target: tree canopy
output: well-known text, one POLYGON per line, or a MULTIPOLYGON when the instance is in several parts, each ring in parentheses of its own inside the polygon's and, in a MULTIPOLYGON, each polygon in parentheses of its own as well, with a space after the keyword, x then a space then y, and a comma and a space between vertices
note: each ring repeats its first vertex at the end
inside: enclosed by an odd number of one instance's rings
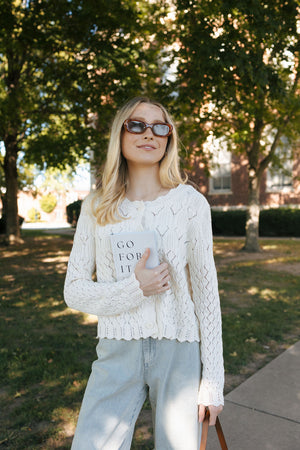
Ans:
POLYGON ((300 68, 299 64, 300 38, 299 23, 300 19, 299 2, 295 0, 219 0, 211 1, 177 0, 177 27, 180 43, 177 55, 178 66, 177 89, 179 96, 176 101, 179 106, 183 125, 183 131, 191 137, 189 151, 201 155, 202 145, 209 133, 213 133, 215 137, 226 136, 232 151, 244 155, 248 162, 249 190, 249 214, 247 226, 248 249, 258 250, 259 184, 265 168, 277 157, 275 151, 280 145, 280 140, 283 136, 292 142, 300 134, 300 105, 299 86, 300 68))
POLYGON ((110 122, 117 107, 129 98, 140 94, 154 96, 172 108, 189 161, 192 155, 203 155, 203 144, 209 135, 226 137, 231 150, 247 157, 249 184, 249 211, 246 247, 258 250, 259 187, 262 174, 271 162, 278 161, 276 151, 280 146, 282 137, 292 143, 300 134, 299 57, 299 0, 200 0, 149 1, 115 0, 0 0, 0 139, 5 145, 3 168, 5 174, 8 234, 18 236, 17 203, 17 168, 20 151, 25 163, 60 168, 74 165, 78 159, 94 152, 98 165, 104 158, 110 122), (175 70, 170 78, 170 68, 175 70))
POLYGON ((141 93, 147 94, 151 92, 160 73, 157 57, 160 48, 155 42, 155 33, 159 34, 159 23, 157 19, 160 9, 145 1, 140 2, 115 0, 106 1, 80 0, 0 0, 0 139, 5 145, 4 169, 6 182, 8 234, 18 235, 17 214, 17 156, 22 149, 25 162, 62 168, 67 164, 73 166, 77 160, 92 149, 98 156, 104 153, 104 143, 107 137, 111 118, 117 106, 128 98, 141 93))

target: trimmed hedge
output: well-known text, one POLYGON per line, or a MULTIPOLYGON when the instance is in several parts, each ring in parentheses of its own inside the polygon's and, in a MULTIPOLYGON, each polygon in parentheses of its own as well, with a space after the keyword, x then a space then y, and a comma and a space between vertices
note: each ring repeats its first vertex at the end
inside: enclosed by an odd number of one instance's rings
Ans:
MULTIPOLYGON (((260 211, 259 235, 269 237, 300 237, 300 209, 290 208, 275 208, 260 211)), ((236 210, 220 211, 212 210, 212 222, 213 234, 217 236, 245 236, 246 216, 246 210, 236 210)), ((67 206, 67 221, 75 227, 80 213, 82 200, 79 200, 72 203, 67 206)))
POLYGON ((260 216, 260 221, 259 232, 261 236, 279 236, 296 237, 300 237, 300 209, 290 208, 279 208, 266 210, 261 211, 260 216))
POLYGON ((240 210, 218 211, 212 210, 212 226, 214 235, 233 236, 245 236, 246 214, 246 210, 240 210))
POLYGON ((67 216, 67 220, 72 226, 76 227, 76 226, 79 216, 81 208, 82 200, 78 200, 74 202, 68 205, 67 204, 66 210, 67 216))
MULTIPOLYGON (((275 208, 273 209, 263 210, 260 212, 259 235, 262 236, 269 236, 300 237, 300 209, 290 208, 275 208)), ((246 214, 246 210, 212 211, 212 221, 213 235, 234 236, 245 236, 246 214)))

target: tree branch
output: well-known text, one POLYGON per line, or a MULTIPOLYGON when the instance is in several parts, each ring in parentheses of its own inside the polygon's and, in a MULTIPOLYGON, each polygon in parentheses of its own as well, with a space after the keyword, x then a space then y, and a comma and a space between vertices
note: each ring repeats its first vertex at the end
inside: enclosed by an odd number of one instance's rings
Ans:
MULTIPOLYGON (((259 174, 260 174, 267 168, 273 157, 277 147, 279 139, 280 139, 283 134, 283 129, 284 131, 285 126, 289 121, 296 108, 294 106, 284 118, 282 123, 280 127, 277 131, 275 137, 268 154, 260 163, 258 170, 259 174)), ((291 89, 291 94, 295 94, 298 86, 298 84, 300 77, 300 71, 299 58, 298 60, 298 64, 296 74, 293 85, 291 89)))

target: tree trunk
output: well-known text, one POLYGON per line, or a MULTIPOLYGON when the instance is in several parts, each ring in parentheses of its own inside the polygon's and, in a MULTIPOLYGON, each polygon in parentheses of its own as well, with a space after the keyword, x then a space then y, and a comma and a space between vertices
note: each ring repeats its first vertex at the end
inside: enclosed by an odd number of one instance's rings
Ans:
POLYGON ((257 174, 254 169, 250 169, 249 174, 249 196, 247 213, 246 228, 246 238, 245 245, 243 249, 244 251, 253 252, 257 252, 261 251, 259 243, 259 219, 260 209, 259 196, 260 180, 257 174))
POLYGON ((18 191, 17 166, 18 144, 17 146, 16 136, 11 135, 6 138, 4 142, 6 150, 4 161, 4 167, 6 187, 6 239, 8 244, 17 243, 22 242, 20 235, 20 231, 18 213, 18 205, 17 201, 18 191))

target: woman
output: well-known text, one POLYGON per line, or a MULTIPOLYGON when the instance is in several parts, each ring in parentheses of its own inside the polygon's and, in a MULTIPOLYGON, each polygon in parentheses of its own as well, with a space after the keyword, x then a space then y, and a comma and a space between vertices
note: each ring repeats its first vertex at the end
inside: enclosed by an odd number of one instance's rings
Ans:
POLYGON ((162 105, 144 98, 135 98, 127 103, 117 114, 113 123, 101 188, 88 196, 83 203, 68 266, 64 292, 66 303, 72 308, 98 316, 98 359, 94 362, 82 404, 72 448, 82 450, 103 449, 107 450, 130 449, 135 423, 148 391, 152 408, 156 450, 196 450, 199 446, 201 425, 206 407, 210 409, 210 425, 214 425, 217 415, 222 411, 224 375, 222 351, 221 318, 216 272, 213 257, 210 209, 204 197, 192 187, 184 184, 179 171, 176 130, 170 116, 162 105), (152 269, 145 268, 150 252, 148 248, 136 265, 133 274, 117 281, 110 242, 110 235, 126 231, 154 230, 157 238, 160 264, 152 269), (95 270, 97 282, 93 277, 95 270))

